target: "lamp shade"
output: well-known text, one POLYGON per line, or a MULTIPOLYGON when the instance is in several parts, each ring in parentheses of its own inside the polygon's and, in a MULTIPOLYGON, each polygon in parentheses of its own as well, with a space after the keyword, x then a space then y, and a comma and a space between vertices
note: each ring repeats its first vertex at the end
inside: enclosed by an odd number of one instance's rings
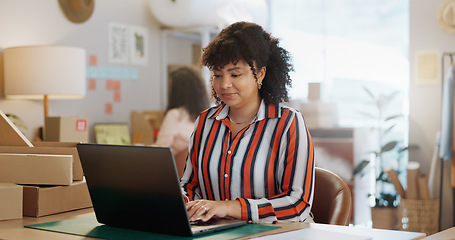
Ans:
POLYGON ((86 88, 86 55, 85 50, 81 48, 62 46, 27 46, 25 47, 18 47, 8 48, 4 50, 4 91, 6 99, 41 99, 45 96, 50 99, 68 99, 81 98, 85 96, 86 88))

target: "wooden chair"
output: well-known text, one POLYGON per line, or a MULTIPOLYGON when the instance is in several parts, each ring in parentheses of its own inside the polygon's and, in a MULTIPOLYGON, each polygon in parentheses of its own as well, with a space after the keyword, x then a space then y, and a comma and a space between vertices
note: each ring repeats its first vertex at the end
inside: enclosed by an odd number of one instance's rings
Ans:
POLYGON ((316 167, 315 170, 315 180, 313 206, 311 210, 314 216, 314 222, 319 223, 341 225, 348 225, 351 217, 352 205, 351 192, 347 184, 337 175, 327 170, 316 167))

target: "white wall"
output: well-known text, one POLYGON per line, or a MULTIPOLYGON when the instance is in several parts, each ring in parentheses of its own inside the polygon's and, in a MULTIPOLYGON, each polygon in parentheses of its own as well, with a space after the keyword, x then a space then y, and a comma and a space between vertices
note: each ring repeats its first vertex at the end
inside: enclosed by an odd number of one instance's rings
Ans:
MULTIPOLYGON (((436 135, 441 126, 441 82, 434 85, 422 85, 416 84, 416 66, 415 55, 417 51, 426 50, 438 50, 441 52, 455 52, 455 35, 446 33, 438 26, 437 19, 438 9, 443 0, 410 0, 410 45, 409 49, 410 69, 410 87, 409 98, 410 108, 409 112, 410 116, 410 120, 409 143, 419 145, 420 149, 416 151, 410 151, 409 160, 420 162, 422 172, 428 174, 432 157, 436 135)), ((450 187, 444 190, 445 194, 442 225, 443 229, 453 226, 452 219, 452 209, 451 190, 450 187)), ((449 185, 448 178, 450 175, 450 163, 444 165, 445 184, 449 185)))
MULTIPOLYGON (((88 90, 85 98, 80 100, 49 100, 49 116, 88 116, 91 130, 94 123, 103 122, 129 122, 131 110, 162 110, 166 106, 162 101, 161 91, 162 71, 160 25, 152 15, 145 0, 95 0, 95 8, 93 14, 89 20, 80 24, 75 24, 67 20, 60 8, 57 0, 0 0, 0 55, 7 47, 31 45, 66 45, 86 48, 87 56, 95 54, 98 58, 98 67, 116 67, 137 69, 139 80, 121 80, 121 102, 114 102, 112 91, 105 90, 105 79, 98 79, 96 91, 88 90), (109 23, 119 23, 134 26, 146 27, 149 31, 149 53, 148 65, 144 66, 121 64, 110 64, 108 58, 108 29, 109 23), (113 113, 106 115, 104 107, 106 102, 113 102, 113 113)), ((0 110, 6 113, 13 113, 21 117, 29 128, 23 132, 31 140, 36 137, 38 128, 43 125, 43 106, 41 101, 15 100, 6 100, 3 95, 3 72, 0 66, 0 110)), ((178 44, 179 48, 169 46, 170 61, 177 58, 180 63, 187 61, 191 63, 192 58, 188 56, 191 52, 191 48, 187 51, 181 51, 182 40, 172 40, 170 44, 178 44)), ((94 133, 90 130, 90 139, 94 142, 94 133)))

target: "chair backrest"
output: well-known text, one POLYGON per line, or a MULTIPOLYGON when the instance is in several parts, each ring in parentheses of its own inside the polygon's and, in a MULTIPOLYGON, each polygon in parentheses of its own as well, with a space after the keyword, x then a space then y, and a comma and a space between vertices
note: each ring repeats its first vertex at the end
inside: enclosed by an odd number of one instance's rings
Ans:
POLYGON ((337 175, 327 170, 316 167, 315 170, 315 181, 314 192, 313 205, 311 210, 314 216, 314 222, 319 223, 341 225, 348 225, 351 217, 352 205, 351 192, 347 184, 337 175))

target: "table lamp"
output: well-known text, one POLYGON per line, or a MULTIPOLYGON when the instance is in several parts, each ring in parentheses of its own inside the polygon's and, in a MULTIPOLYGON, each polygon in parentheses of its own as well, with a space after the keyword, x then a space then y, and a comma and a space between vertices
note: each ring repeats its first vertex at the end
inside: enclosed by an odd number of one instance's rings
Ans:
POLYGON ((25 46, 8 48, 4 50, 4 94, 7 99, 29 99, 34 100, 43 99, 44 111, 44 118, 48 117, 48 99, 69 99, 84 98, 86 90, 86 53, 84 49, 75 47, 63 46, 25 46))

